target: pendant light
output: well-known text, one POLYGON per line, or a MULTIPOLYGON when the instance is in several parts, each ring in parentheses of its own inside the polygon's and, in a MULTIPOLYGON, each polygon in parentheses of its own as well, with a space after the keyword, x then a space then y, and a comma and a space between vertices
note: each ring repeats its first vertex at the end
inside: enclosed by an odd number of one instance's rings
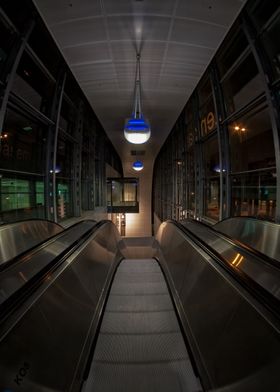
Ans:
POLYGON ((136 171, 141 171, 144 167, 143 163, 141 162, 143 161, 138 160, 134 162, 132 166, 132 168, 136 171))
POLYGON ((141 109, 141 94, 140 71, 140 54, 137 54, 136 75, 135 79, 134 102, 133 112, 131 117, 126 120, 124 130, 124 135, 127 141, 134 144, 142 144, 149 140, 151 134, 149 122, 145 119, 141 109))

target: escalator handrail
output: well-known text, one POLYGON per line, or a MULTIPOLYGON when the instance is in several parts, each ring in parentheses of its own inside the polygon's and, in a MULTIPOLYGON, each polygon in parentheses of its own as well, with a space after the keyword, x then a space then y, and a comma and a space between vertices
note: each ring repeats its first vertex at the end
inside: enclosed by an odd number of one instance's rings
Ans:
MULTIPOLYGON (((17 263, 21 262, 22 259, 28 257, 32 257, 32 254, 49 245, 53 242, 57 240, 62 237, 70 231, 73 227, 77 226, 83 222, 87 221, 91 221, 94 222, 94 220, 92 220, 86 219, 88 220, 83 220, 76 223, 68 227, 63 229, 64 230, 60 232, 55 234, 44 240, 43 240, 29 248, 20 253, 14 257, 1 264, 0 265, 0 273, 9 268, 13 266, 17 263)), ((20 222, 15 222, 18 223, 20 222)))
POLYGON ((57 268, 63 264, 65 260, 71 256, 88 238, 97 233, 100 228, 112 221, 103 220, 96 223, 93 227, 89 229, 81 236, 58 255, 52 260, 44 267, 38 272, 6 300, 0 306, 0 313, 1 315, 0 324, 4 322, 15 309, 20 305, 36 290, 43 284, 46 278, 49 274, 54 272, 57 268))
POLYGON ((280 263, 276 259, 272 258, 256 249, 247 244, 244 243, 224 233, 217 230, 203 222, 195 220, 196 219, 190 219, 191 223, 199 224, 205 227, 218 237, 221 238, 235 247, 241 249, 245 252, 251 254, 259 259, 264 263, 275 268, 280 269, 280 263))
POLYGON ((272 315, 276 318, 279 324, 280 318, 280 301, 261 286, 241 270, 233 269, 224 257, 221 256, 215 249, 210 246, 199 237, 180 223, 176 221, 172 220, 167 220, 166 222, 174 225, 193 242, 201 249, 206 253, 225 271, 233 278, 235 282, 238 282, 241 287, 251 294, 252 297, 267 310, 272 315))

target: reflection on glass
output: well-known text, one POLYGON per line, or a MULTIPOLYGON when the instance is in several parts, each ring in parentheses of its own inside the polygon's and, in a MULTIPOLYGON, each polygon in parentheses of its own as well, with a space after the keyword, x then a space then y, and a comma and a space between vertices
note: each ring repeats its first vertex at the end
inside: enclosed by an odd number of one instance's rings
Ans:
POLYGON ((280 75, 280 44, 279 40, 280 32, 280 17, 278 14, 278 18, 275 19, 273 23, 264 33, 262 39, 266 50, 270 59, 272 67, 274 80, 275 80, 279 79, 280 75))
POLYGON ((219 149, 217 136, 215 136, 215 137, 208 140, 203 143, 203 153, 204 165, 205 177, 207 177, 215 175, 220 172, 219 157, 219 149))
POLYGON ((219 177, 214 179, 207 179, 205 180, 204 189, 204 199, 205 203, 204 210, 204 214, 208 217, 214 220, 219 220, 219 201, 220 185, 220 181, 219 177))
POLYGON ((216 135, 215 137, 208 140, 204 142, 203 147, 204 171, 205 175, 204 186, 204 214, 210 218, 215 220, 219 220, 219 201, 220 183, 220 179, 219 174, 221 170, 219 160, 219 153, 218 140, 216 135))
POLYGON ((190 210, 192 216, 194 216, 195 210, 195 179, 194 158, 194 148, 191 148, 187 153, 187 199, 188 197, 187 205, 187 209, 190 210))
POLYGON ((229 138, 231 154, 231 171, 234 172, 253 170, 275 166, 275 156, 272 131, 267 107, 259 107, 240 118, 229 124, 228 128, 229 132, 229 138))
POLYGON ((205 105, 201 108, 200 113, 200 125, 201 135, 202 137, 215 130, 217 125, 215 115, 215 114, 213 98, 212 95, 205 105))
POLYGON ((238 267, 240 265, 244 258, 244 256, 243 256, 238 253, 231 263, 231 265, 235 266, 233 267, 238 267))
MULTIPOLYGON (((259 30, 263 27, 263 26, 271 17, 274 13, 279 7, 279 2, 277 1, 258 1, 256 2, 252 2, 250 6, 251 6, 250 14, 255 25, 258 31, 259 30)), ((274 38, 277 39, 277 36, 274 38)))
POLYGON ((28 178, 30 179, 6 177, 4 174, 0 176, 0 220, 4 222, 8 222, 25 219, 36 218, 45 218, 44 207, 44 184, 42 180, 28 178))
POLYGON ((268 172, 254 173, 250 173, 232 177, 232 194, 231 207, 233 216, 253 216, 271 220, 275 220, 276 198, 276 171, 269 171, 268 172))
POLYGON ((66 177, 71 178, 72 174, 73 166, 73 143, 65 138, 63 134, 60 134, 58 139, 57 150, 57 164, 56 171, 59 177, 66 177))
POLYGON ((229 34, 233 35, 230 37, 228 36, 225 42, 225 47, 222 46, 217 56, 217 61, 220 77, 222 78, 229 70, 238 59, 248 46, 248 42, 242 30, 239 30, 239 27, 235 27, 229 34))
POLYGON ((222 84, 225 101, 226 109, 227 113, 230 114, 236 111, 244 106, 259 95, 264 91, 264 87, 259 75, 258 71, 253 55, 249 54, 243 61, 226 79, 222 84))
POLYGON ((34 173, 42 173, 44 166, 44 159, 46 148, 46 136, 45 129, 38 123, 12 110, 8 109, 6 113, 3 130, 0 141, 0 168, 4 169, 22 171, 34 173))
POLYGON ((71 192, 71 182, 66 180, 62 180, 60 178, 57 184, 57 193, 56 191, 57 199, 57 212, 58 220, 60 221, 73 215, 72 211, 71 192))
POLYGON ((54 83, 46 77, 44 73, 40 69, 34 62, 30 56, 26 53, 24 53, 19 64, 15 77, 12 88, 12 92, 16 94, 21 97, 37 109, 45 113, 47 112, 50 106, 54 89, 54 83))

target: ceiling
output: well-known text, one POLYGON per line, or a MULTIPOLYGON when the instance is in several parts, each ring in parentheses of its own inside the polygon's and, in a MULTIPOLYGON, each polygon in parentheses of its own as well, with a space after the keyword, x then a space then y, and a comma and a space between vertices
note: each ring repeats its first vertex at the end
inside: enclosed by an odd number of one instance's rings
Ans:
POLYGON ((145 154, 141 158, 150 167, 156 155, 200 78, 230 27, 244 4, 245 0, 72 0, 33 0, 62 52, 67 62, 109 137, 119 153, 125 166, 136 158, 131 155, 131 150, 144 150, 145 154), (123 134, 124 121, 132 112, 136 62, 136 50, 141 52, 142 109, 145 116, 150 121, 152 134, 150 140, 143 145, 133 145, 125 141, 123 134))

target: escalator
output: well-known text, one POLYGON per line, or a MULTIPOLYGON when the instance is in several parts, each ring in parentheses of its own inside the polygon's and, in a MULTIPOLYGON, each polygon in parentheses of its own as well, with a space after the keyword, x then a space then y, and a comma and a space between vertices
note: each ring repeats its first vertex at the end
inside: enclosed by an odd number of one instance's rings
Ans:
MULTIPOLYGON (((111 221, 88 223, 69 231, 67 246, 61 247, 63 233, 59 233, 30 251, 25 251, 0 273, 1 290, 21 278, 21 283, 8 296, 5 289, 1 305, 0 342, 0 391, 83 391, 208 391, 231 392, 278 390, 280 386, 278 371, 280 365, 279 310, 278 286, 280 279, 274 273, 273 290, 269 289, 269 284, 262 284, 256 270, 251 274, 228 263, 226 255, 232 257, 221 243, 208 244, 196 234, 173 222, 162 223, 155 239, 122 239, 111 221), (36 264, 36 273, 27 275, 36 264), (41 249, 46 258, 39 258, 41 249)), ((252 263, 251 258, 257 256, 247 251, 240 264, 252 263)), ((273 270, 266 269, 265 279, 273 270)))
POLYGON ((247 217, 233 217, 225 219, 215 224, 213 228, 217 231, 236 239, 249 246, 259 251, 269 257, 278 261, 280 261, 280 244, 279 240, 280 229, 280 225, 275 223, 251 217, 247 217))

